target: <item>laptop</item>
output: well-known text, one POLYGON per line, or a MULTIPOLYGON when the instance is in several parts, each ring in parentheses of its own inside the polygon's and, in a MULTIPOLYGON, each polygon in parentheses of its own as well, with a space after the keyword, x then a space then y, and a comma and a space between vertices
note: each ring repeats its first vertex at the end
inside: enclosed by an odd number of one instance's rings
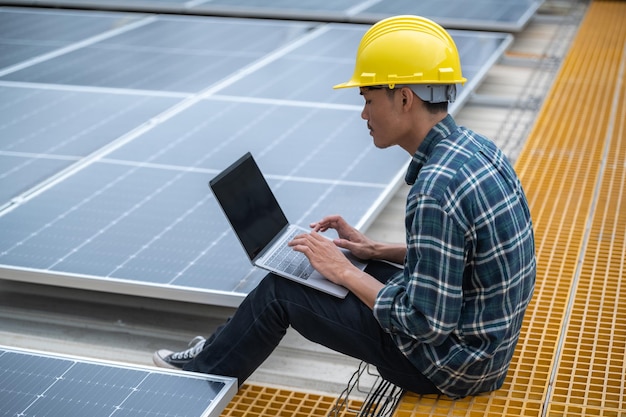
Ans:
MULTIPOLYGON (((312 267, 305 255, 292 249, 287 244, 296 234, 309 233, 309 229, 290 224, 259 168, 251 153, 248 152, 208 182, 211 189, 248 257, 253 265, 313 288, 344 299, 348 292, 346 288, 332 282, 324 277, 312 267)), ((344 250, 344 254, 358 267, 364 269, 366 264, 344 250)))

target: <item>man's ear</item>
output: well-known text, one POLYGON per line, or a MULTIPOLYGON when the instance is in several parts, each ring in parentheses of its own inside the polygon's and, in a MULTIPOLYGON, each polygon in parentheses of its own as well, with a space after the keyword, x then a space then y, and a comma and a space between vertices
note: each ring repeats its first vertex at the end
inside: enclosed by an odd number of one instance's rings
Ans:
POLYGON ((409 110, 414 104, 415 99, 417 98, 411 89, 407 87, 402 87, 404 88, 401 88, 400 92, 403 108, 409 110))

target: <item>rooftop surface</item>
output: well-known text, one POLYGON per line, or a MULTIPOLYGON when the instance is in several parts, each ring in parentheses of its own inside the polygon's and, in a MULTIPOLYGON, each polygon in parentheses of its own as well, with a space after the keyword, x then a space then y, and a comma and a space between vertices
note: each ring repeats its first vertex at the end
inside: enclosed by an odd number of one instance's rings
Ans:
MULTIPOLYGON (((208 334, 233 312, 232 308, 201 304, 81 290, 0 280, 0 344, 150 366, 153 350, 165 347, 174 349, 185 348, 188 341, 198 334, 208 334)), ((545 1, 523 30, 514 35, 514 40, 503 58, 491 68, 481 84, 455 115, 457 122, 492 138, 513 161, 517 162, 538 119, 556 79, 589 6, 587 1, 545 1)), ((247 382, 252 386, 269 386, 333 396, 339 395, 359 365, 357 361, 308 342, 294 332, 289 332, 277 350, 247 382)), ((376 218, 367 231, 373 238, 386 241, 404 241, 404 198, 408 189, 400 185, 392 198, 376 218)), ((617 387, 608 387, 609 394, 624 394, 625 369, 621 367, 621 386, 618 378, 617 387)), ((563 407, 550 410, 556 415, 582 415, 581 409, 563 407)), ((561 378, 555 387, 560 392, 565 392, 567 383, 561 378)), ((519 167, 528 170, 529 162, 521 161, 519 167)), ((607 211, 624 211, 620 206, 612 206, 607 211)), ((600 411, 592 415, 612 415, 612 407, 604 414, 600 411)), ((618 404, 624 405, 622 398, 618 404)))

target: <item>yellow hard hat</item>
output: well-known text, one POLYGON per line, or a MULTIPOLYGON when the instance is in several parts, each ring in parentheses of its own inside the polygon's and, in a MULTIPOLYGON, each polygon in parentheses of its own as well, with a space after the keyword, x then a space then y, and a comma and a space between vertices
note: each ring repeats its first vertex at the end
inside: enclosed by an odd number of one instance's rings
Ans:
POLYGON ((350 80, 333 88, 341 88, 375 86, 387 86, 392 89, 397 85, 427 84, 444 85, 465 83, 466 79, 462 75, 458 51, 454 42, 448 32, 435 22, 419 16, 401 15, 382 20, 372 26, 362 38, 357 52, 354 72, 350 80))

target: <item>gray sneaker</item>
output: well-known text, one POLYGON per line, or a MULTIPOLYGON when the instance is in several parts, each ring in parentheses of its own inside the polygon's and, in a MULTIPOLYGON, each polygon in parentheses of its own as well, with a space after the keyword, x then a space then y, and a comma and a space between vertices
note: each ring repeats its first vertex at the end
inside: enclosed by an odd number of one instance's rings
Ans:
POLYGON ((178 369, 182 369, 185 364, 189 362, 202 351, 206 339, 201 336, 196 336, 188 344, 189 348, 179 352, 175 352, 165 349, 161 349, 153 353, 153 361, 156 366, 164 368, 178 369))

